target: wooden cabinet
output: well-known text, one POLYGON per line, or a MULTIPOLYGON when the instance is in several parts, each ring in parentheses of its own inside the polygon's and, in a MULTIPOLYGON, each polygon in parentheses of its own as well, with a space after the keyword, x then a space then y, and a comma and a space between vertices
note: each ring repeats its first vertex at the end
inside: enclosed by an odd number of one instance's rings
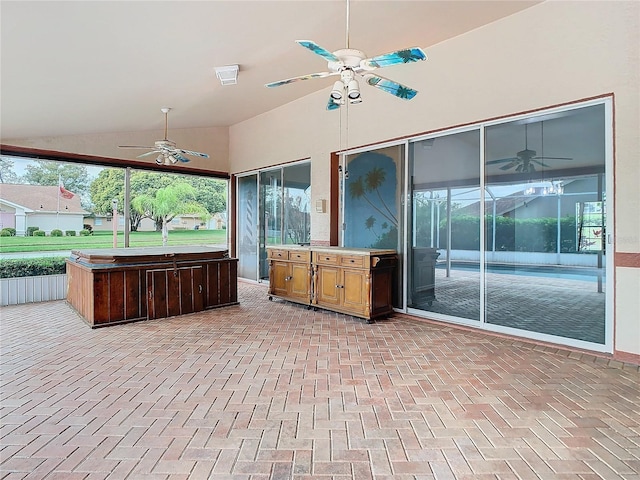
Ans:
POLYGON ((310 253, 308 247, 298 247, 294 246, 288 247, 280 248, 266 248, 270 266, 269 275, 270 286, 269 291, 270 296, 275 296, 298 303, 306 304, 310 304, 311 300, 311 276, 310 253))
POLYGON ((201 311, 205 309, 237 304, 237 259, 229 258, 227 249, 199 246, 128 248, 73 251, 67 262, 67 277, 68 285, 67 302, 77 310, 92 327, 97 327, 133 321, 166 317, 201 311))
POLYGON ((393 277, 397 259, 396 252, 392 250, 358 249, 323 247, 312 251, 312 261, 314 289, 313 305, 363 318, 369 321, 393 313, 392 296, 393 277))
POLYGON ((270 297, 276 296, 294 302, 331 310, 363 318, 369 321, 392 313, 392 286, 397 258, 395 250, 366 249, 331 247, 316 247, 280 246, 267 249, 270 265, 270 297))

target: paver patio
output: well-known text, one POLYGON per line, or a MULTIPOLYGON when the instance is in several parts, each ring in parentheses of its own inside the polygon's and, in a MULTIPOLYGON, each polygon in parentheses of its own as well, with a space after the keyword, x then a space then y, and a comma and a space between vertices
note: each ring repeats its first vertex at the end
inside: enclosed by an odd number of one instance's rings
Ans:
POLYGON ((0 476, 4 479, 106 479, 416 479, 640 479, 640 368, 588 354, 531 344, 396 315, 372 325, 345 315, 308 309, 280 301, 269 302, 264 286, 240 282, 239 305, 184 316, 91 330, 64 301, 1 308, 1 343, 0 476))

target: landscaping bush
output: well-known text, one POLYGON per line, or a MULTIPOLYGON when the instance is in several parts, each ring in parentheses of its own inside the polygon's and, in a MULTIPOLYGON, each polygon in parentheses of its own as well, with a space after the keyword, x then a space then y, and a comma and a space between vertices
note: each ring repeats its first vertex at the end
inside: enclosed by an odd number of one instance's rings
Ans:
POLYGON ((1 230, 6 231, 9 233, 9 236, 15 236, 16 234, 16 229, 11 227, 6 227, 1 230))
POLYGON ((34 230, 32 234, 34 236, 46 236, 46 232, 44 231, 38 230, 34 230))
POLYGON ((80 237, 81 236, 87 236, 91 235, 91 231, 87 229, 84 229, 79 232, 80 237))
POLYGON ((63 236, 63 232, 59 229, 53 229, 50 234, 50 236, 55 237, 59 237, 63 236))
POLYGON ((65 236, 76 236, 76 231, 74 230, 66 230, 65 232, 65 236))
POLYGON ((92 232, 92 226, 88 224, 83 224, 83 229, 88 231, 90 235, 92 232))
POLYGON ((27 227, 27 236, 34 236, 34 232, 39 230, 39 227, 35 226, 29 226, 31 227, 27 227))
POLYGON ((4 237, 15 236, 15 230, 14 232, 10 231, 13 229, 7 228, 2 228, 4 229, 0 230, 0 236, 4 237))
POLYGON ((0 278, 10 278, 32 276, 46 275, 65 274, 66 268, 65 257, 44 257, 40 258, 12 259, 0 260, 0 278))

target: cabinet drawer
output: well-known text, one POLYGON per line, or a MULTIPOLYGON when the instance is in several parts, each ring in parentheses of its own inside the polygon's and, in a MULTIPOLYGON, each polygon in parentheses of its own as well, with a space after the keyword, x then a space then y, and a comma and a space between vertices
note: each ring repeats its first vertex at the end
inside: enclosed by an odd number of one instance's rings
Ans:
POLYGON ((279 259, 283 259, 285 260, 289 258, 288 255, 289 251, 282 249, 268 249, 268 254, 269 258, 279 259))
POLYGON ((318 252, 314 252, 314 263, 320 264, 331 265, 339 265, 339 255, 331 253, 318 252))
POLYGON ((355 255, 341 255, 340 258, 340 265, 345 266, 355 267, 362 268, 364 265, 364 257, 355 255))
POLYGON ((309 255, 310 255, 308 251, 298 251, 292 250, 294 251, 289 251, 289 260, 296 261, 305 261, 305 262, 309 261, 309 255))

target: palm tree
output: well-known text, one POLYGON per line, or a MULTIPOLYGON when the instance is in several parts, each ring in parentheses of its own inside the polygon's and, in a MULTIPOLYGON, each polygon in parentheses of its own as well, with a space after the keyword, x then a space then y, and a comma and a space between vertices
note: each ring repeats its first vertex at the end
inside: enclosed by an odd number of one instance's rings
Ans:
POLYGON ((365 179, 366 187, 367 191, 375 191, 381 203, 385 209, 397 225, 397 220, 393 212, 389 208, 383 199, 379 191, 379 187, 383 184, 386 178, 386 172, 382 168, 378 167, 374 167, 367 173, 365 179))
POLYGON ((361 198, 365 200, 370 206, 384 217, 395 225, 397 225, 397 220, 393 216, 391 217, 374 204, 368 197, 366 194, 367 190, 365 186, 363 178, 361 176, 349 182, 348 189, 349 187, 349 194, 353 199, 357 199, 361 198))
POLYGON ((157 190, 155 195, 140 195, 132 200, 132 207, 143 214, 152 218, 160 218, 162 222, 162 244, 166 247, 168 240, 168 224, 175 216, 183 214, 198 214, 205 218, 209 216, 209 212, 200 204, 195 201, 196 192, 195 188, 185 182, 181 182, 157 190))

